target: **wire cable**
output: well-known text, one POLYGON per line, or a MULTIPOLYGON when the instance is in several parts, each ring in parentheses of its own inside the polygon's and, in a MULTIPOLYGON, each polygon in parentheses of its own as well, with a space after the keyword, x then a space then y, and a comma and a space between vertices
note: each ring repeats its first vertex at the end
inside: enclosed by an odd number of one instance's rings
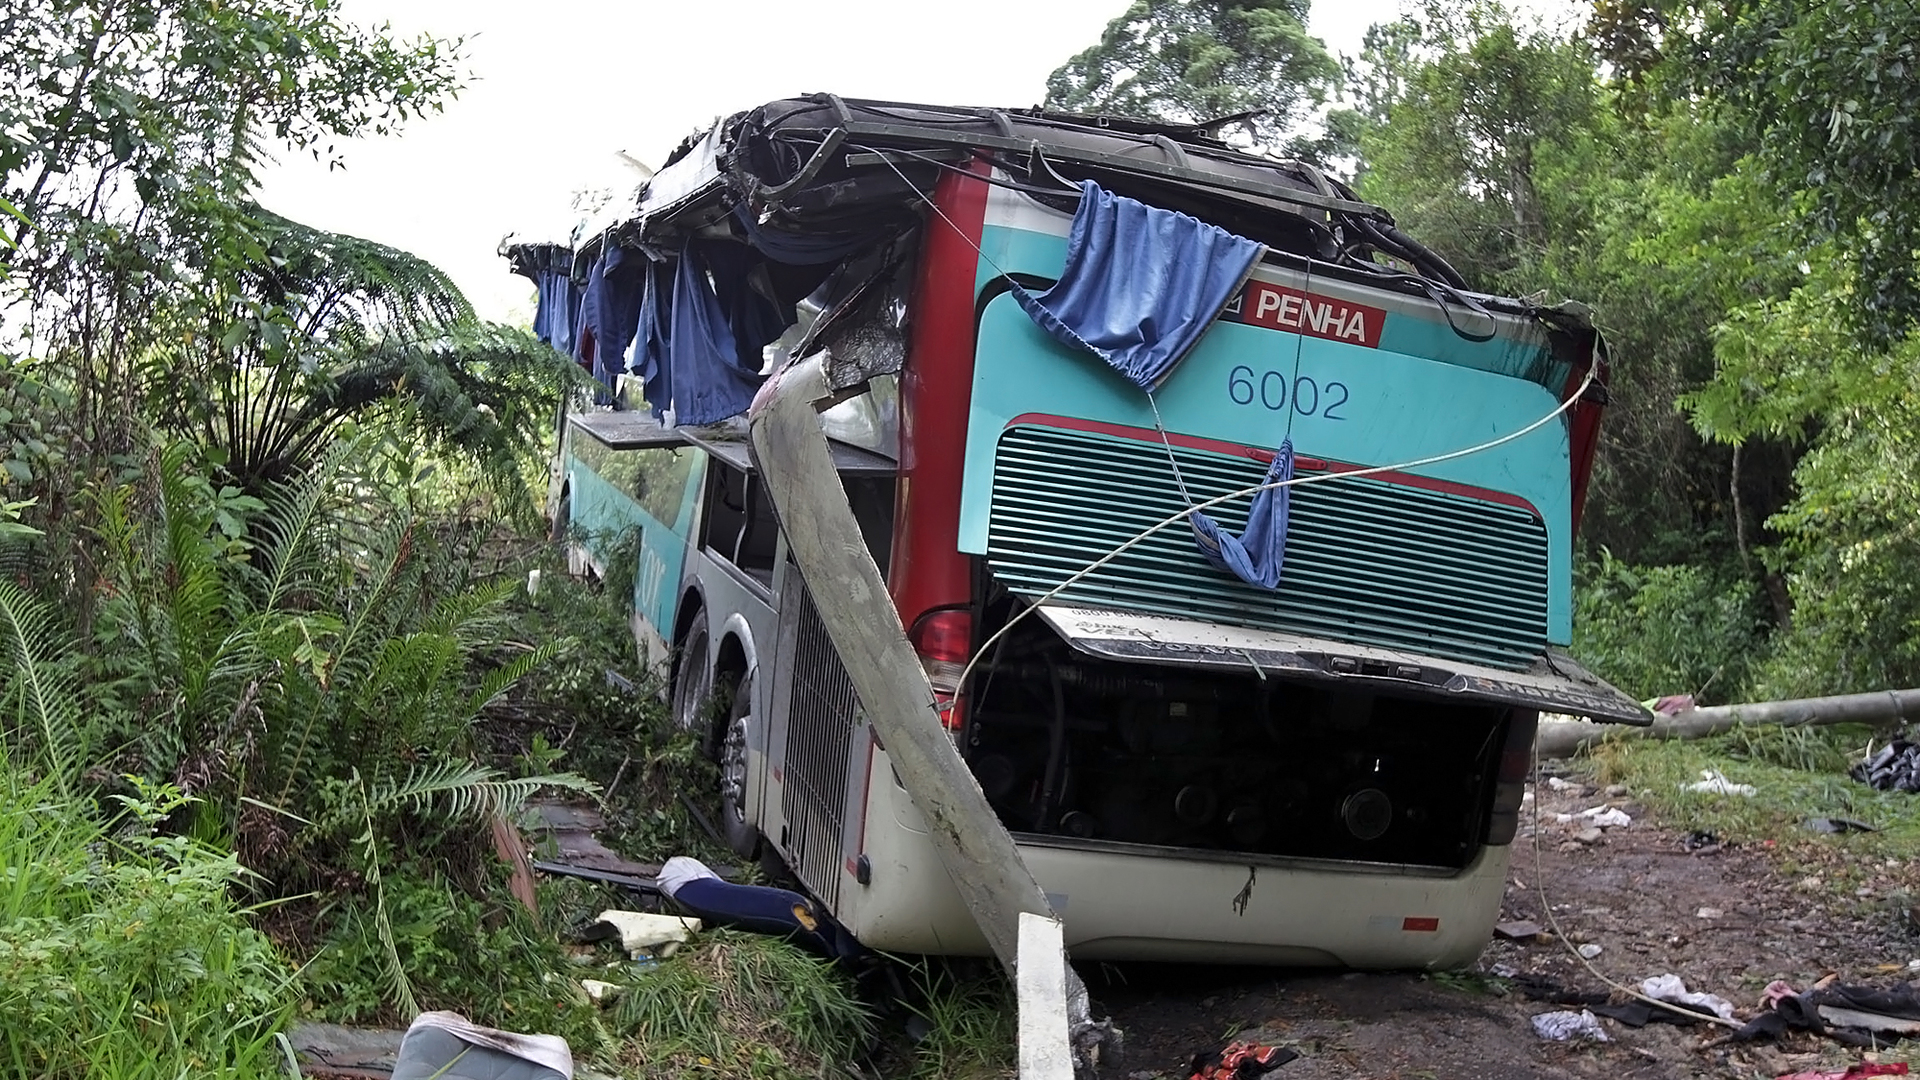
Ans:
POLYGON ((1539 778, 1539 751, 1537 737, 1532 749, 1533 807, 1533 823, 1532 848, 1534 856, 1534 890, 1557 939, 1574 958, 1602 983, 1631 998, 1665 1009, 1684 1012, 1709 1022, 1736 1029, 1744 1027, 1740 1021, 1724 1018, 1714 1014, 1679 1008, 1675 1003, 1658 1000, 1635 988, 1617 981, 1599 970, 1590 959, 1582 955, 1568 938, 1550 902, 1545 886, 1544 862, 1540 842, 1542 817, 1539 778))

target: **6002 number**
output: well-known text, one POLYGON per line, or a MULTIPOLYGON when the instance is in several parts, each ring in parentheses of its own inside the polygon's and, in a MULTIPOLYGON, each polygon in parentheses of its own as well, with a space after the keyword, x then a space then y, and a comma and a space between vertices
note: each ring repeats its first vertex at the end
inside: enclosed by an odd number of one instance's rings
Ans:
POLYGON ((1294 377, 1290 383, 1286 373, 1278 371, 1256 372, 1247 365, 1233 367, 1228 379, 1228 395, 1235 404, 1249 406, 1257 401, 1269 411, 1284 411, 1291 401, 1293 411, 1304 416, 1316 416, 1337 421, 1349 419, 1335 411, 1346 405, 1350 395, 1349 388, 1340 381, 1328 381, 1324 385, 1307 376, 1294 377))

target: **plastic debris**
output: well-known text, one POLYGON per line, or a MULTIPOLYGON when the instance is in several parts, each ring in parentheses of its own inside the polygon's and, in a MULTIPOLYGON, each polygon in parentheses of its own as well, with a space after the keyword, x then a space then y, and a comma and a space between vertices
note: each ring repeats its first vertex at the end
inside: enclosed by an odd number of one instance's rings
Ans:
POLYGON ((611 927, 617 932, 623 949, 632 957, 650 951, 658 951, 660 955, 667 955, 701 929, 702 925, 700 919, 618 910, 601 911, 598 922, 611 927))
POLYGON ((583 979, 580 984, 590 1000, 597 1005, 608 1005, 623 992, 625 987, 615 984, 593 979, 583 979))
POLYGON ((1724 917, 1724 911, 1718 908, 1703 906, 1696 913, 1696 917, 1706 920, 1718 919, 1724 917))
POLYGON ((1725 1021, 1733 1019, 1735 1009, 1731 1002, 1717 996, 1689 991, 1679 976, 1669 973, 1646 979, 1641 986, 1642 993, 1656 1000, 1708 1009, 1725 1021))
POLYGON ((1497 923, 1494 928, 1495 934, 1503 939, 1520 941, 1533 939, 1541 934, 1545 928, 1540 924, 1529 920, 1520 920, 1497 923))
POLYGON ((1581 816, 1590 820, 1593 825, 1601 828, 1622 827, 1630 825, 1632 820, 1630 816, 1618 808, 1603 806, 1583 811, 1581 816))
POLYGON ((1682 785, 1683 790, 1713 794, 1726 794, 1750 797, 1757 794, 1757 788, 1752 785, 1732 783, 1717 770, 1707 769, 1701 771, 1702 780, 1691 784, 1682 785))
POLYGON ((1829 834, 1840 834, 1850 832, 1878 832, 1878 827, 1854 819, 1834 817, 1813 817, 1803 822, 1804 827, 1816 833, 1829 834))
POLYGON ((1848 775, 1879 790, 1920 793, 1920 745, 1906 739, 1894 739, 1879 751, 1851 768, 1848 775))
POLYGON ((1595 958, 1601 954, 1603 950, 1602 946, 1598 944, 1590 943, 1579 946, 1577 950, 1578 954, 1584 959, 1590 960, 1595 958))
POLYGON ((415 1018, 404 1036, 391 1075, 394 1080, 457 1080, 485 1077, 495 1080, 573 1080, 573 1062, 567 1042, 557 1036, 520 1034, 481 1027, 452 1012, 425 1012, 415 1018))
POLYGON ((1534 1029, 1541 1038, 1559 1042, 1585 1040, 1604 1042, 1611 1041, 1594 1014, 1587 1009, 1577 1011, 1569 1010, 1546 1013, 1533 1016, 1531 1022, 1534 1029))

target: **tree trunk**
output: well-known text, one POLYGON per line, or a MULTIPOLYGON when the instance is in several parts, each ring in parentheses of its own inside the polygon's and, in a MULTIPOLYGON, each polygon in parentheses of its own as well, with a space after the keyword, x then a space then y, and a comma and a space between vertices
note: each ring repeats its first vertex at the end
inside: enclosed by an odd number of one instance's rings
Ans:
POLYGON ((1788 726, 1847 723, 1885 723, 1920 715, 1920 688, 1838 696, 1698 708, 1670 717, 1659 717, 1651 727, 1633 728, 1578 721, 1542 721, 1536 741, 1537 755, 1542 758, 1568 758, 1607 737, 1626 738, 1698 739, 1744 725, 1769 724, 1788 726))

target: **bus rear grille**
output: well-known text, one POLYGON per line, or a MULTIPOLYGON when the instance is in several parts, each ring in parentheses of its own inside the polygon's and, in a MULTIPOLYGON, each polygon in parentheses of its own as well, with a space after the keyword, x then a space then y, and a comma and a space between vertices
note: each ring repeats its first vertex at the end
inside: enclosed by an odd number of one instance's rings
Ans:
MULTIPOLYGON (((847 802, 849 756, 859 703, 849 676, 828 636, 809 589, 801 581, 790 673, 782 807, 788 826, 787 846, 795 875, 831 910, 837 905, 843 831, 847 802)), ((800 581, 798 570, 789 565, 789 581, 800 581)))
MULTIPOLYGON (((1310 484, 1293 489, 1284 567, 1277 592, 1259 589, 1205 563, 1184 523, 1165 528, 1060 594, 1064 601, 1296 633, 1515 670, 1526 670, 1546 645, 1548 541, 1544 525, 1524 509, 1377 480, 1359 479, 1310 484)), ((987 558, 996 577, 1017 594, 1036 598, 1151 525, 1185 507, 1163 444, 1045 427, 1017 427, 1003 434, 997 453, 987 558)), ((1267 466, 1248 458, 1174 447, 1182 475, 1195 503, 1261 482, 1267 466)), ((1225 529, 1242 532, 1252 498, 1243 496, 1208 511, 1225 529)))

